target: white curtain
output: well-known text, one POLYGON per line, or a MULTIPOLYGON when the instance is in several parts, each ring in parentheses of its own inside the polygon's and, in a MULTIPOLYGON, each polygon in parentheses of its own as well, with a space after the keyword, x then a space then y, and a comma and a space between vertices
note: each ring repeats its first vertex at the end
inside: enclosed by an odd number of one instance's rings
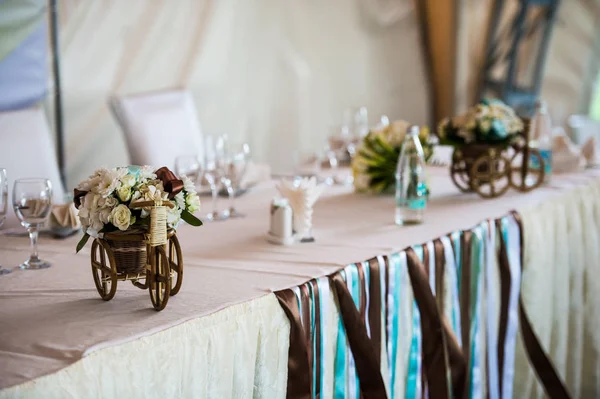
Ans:
POLYGON ((128 160, 122 135, 109 112, 106 101, 108 94, 126 94, 183 85, 193 91, 203 129, 209 133, 226 133, 235 139, 249 141, 256 160, 270 162, 275 170, 289 168, 292 150, 306 156, 321 148, 333 124, 340 123, 344 109, 351 106, 367 106, 373 121, 382 114, 419 123, 428 121, 428 98, 416 16, 412 0, 288 0, 152 0, 102 1, 60 0, 62 61, 66 126, 68 185, 72 186, 97 167, 126 164, 128 160))

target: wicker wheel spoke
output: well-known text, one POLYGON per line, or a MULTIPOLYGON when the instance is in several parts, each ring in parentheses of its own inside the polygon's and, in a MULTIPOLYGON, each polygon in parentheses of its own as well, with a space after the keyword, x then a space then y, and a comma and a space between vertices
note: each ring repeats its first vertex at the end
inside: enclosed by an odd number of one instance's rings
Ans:
POLYGON ((151 266, 152 270, 151 275, 150 295, 155 310, 159 311, 165 308, 170 294, 171 282, 170 261, 162 245, 153 249, 153 253, 151 261, 151 266))
POLYGON ((543 159, 538 151, 534 149, 530 149, 528 159, 524 159, 524 152, 517 152, 511 160, 511 185, 521 191, 526 192, 538 187, 542 184, 544 178, 545 172, 543 168, 543 159), (541 167, 535 168, 530 166, 532 162, 532 158, 536 158, 536 163, 541 167), (523 173, 523 168, 525 164, 525 173, 523 173))
POLYGON ((92 245, 91 268, 94 281, 97 290, 100 296, 103 300, 107 301, 113 298, 116 292, 117 284, 117 277, 116 266, 112 252, 107 244, 102 239, 95 239, 92 245))

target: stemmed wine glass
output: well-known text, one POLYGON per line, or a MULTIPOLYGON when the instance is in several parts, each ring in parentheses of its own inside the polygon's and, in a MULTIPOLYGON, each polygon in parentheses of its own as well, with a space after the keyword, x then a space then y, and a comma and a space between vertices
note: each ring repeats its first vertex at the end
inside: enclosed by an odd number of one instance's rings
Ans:
POLYGON ((204 176, 211 189, 212 199, 212 211, 207 215, 207 219, 213 221, 226 219, 218 210, 218 193, 224 173, 225 165, 225 155, 224 150, 225 138, 222 136, 206 136, 204 150, 204 176))
POLYGON ((189 155, 183 155, 176 158, 175 165, 177 175, 180 176, 184 175, 191 179, 195 183, 193 184, 198 184, 202 173, 202 166, 197 155, 187 154, 189 155))
POLYGON ((243 217, 244 215, 238 212, 235 206, 235 196, 241 188, 241 182, 246 173, 248 164, 250 157, 250 147, 246 142, 238 146, 227 145, 226 158, 226 166, 222 181, 227 191, 229 198, 229 209, 225 212, 225 216, 230 217, 243 217))
MULTIPOLYGON (((6 215, 8 207, 7 203, 8 201, 8 184, 6 170, 0 167, 0 228, 1 228, 5 220, 6 215)), ((0 264, 0 275, 4 275, 10 273, 12 269, 3 268, 0 264)))
POLYGON ((31 255, 29 259, 22 263, 19 267, 26 270, 42 269, 50 267, 51 264, 40 259, 38 255, 37 245, 38 237, 38 228, 43 224, 51 209, 52 201, 52 188, 49 179, 31 178, 26 179, 19 179, 15 181, 13 189, 13 206, 17 217, 23 226, 27 228, 31 242, 31 255))

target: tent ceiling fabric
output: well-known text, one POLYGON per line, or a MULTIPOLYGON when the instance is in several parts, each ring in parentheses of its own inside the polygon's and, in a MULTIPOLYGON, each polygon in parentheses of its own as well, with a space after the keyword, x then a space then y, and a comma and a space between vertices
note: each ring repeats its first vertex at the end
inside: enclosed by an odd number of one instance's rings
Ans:
POLYGON ((222 1, 200 0, 156 1, 139 0, 117 1, 89 1, 59 0, 63 77, 68 185, 72 185, 100 165, 120 165, 128 163, 124 140, 106 105, 109 94, 127 94, 185 85, 193 92, 204 131, 210 133, 226 132, 231 138, 248 140, 258 161, 270 161, 276 170, 289 167, 290 153, 295 150, 308 155, 321 148, 333 124, 341 122, 344 108, 366 105, 373 120, 383 113, 392 118, 404 118, 417 123, 428 122, 428 96, 416 14, 411 0, 361 1, 333 0, 321 2, 266 0, 251 2, 242 0, 222 1), (392 19, 380 17, 394 14, 392 19))

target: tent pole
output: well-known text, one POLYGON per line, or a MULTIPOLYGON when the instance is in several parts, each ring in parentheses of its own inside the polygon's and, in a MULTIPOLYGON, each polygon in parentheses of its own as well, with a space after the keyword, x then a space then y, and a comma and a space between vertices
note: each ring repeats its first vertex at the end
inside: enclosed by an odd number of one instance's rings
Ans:
POLYGON ((64 139, 63 116, 61 90, 60 65, 59 39, 58 30, 58 9, 57 0, 50 0, 50 23, 51 45, 52 64, 54 85, 54 109, 55 129, 58 163, 61 181, 64 187, 66 187, 66 173, 64 147, 64 139))

